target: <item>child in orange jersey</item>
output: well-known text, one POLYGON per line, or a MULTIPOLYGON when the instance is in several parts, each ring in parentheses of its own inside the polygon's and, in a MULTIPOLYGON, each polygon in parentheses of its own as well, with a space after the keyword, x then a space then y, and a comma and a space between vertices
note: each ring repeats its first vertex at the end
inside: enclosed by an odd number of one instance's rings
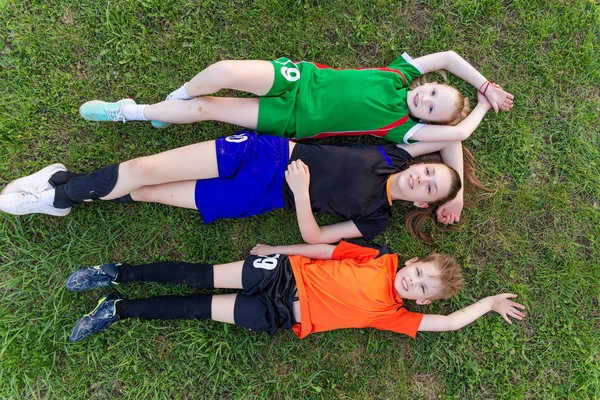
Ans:
POLYGON ((400 265, 397 254, 377 245, 357 244, 343 241, 336 245, 327 244, 280 246, 256 245, 245 260, 227 264, 215 265, 175 262, 162 262, 137 266, 115 263, 81 269, 70 275, 65 286, 72 291, 80 291, 135 281, 182 283, 201 288, 226 288, 241 289, 238 293, 217 295, 203 294, 188 296, 160 296, 143 299, 126 300, 112 294, 101 299, 94 310, 78 320, 71 334, 71 341, 79 341, 91 334, 105 329, 118 320, 129 318, 172 319, 207 319, 239 325, 255 331, 264 331, 273 336, 277 329, 291 329, 302 339, 311 333, 346 328, 374 328, 402 333, 415 338, 417 331, 443 331, 458 330, 490 311, 497 311, 510 324, 509 316, 519 320, 524 317, 523 306, 509 299, 516 297, 512 294, 501 294, 483 299, 461 310, 446 316, 409 312, 404 306, 404 300, 415 300, 418 305, 426 305, 437 299, 449 298, 461 288, 463 280, 460 268, 452 257, 435 254, 422 259, 413 258, 400 265))

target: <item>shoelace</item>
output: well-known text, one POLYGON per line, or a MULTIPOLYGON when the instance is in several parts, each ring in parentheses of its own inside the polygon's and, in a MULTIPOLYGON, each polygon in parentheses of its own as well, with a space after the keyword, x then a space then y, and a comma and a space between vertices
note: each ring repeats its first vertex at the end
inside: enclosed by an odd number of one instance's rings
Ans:
POLYGON ((90 276, 89 279, 93 282, 97 284, 104 283, 108 286, 112 286, 112 278, 106 273, 102 270, 101 269, 95 272, 95 274, 90 276))
POLYGON ((21 201, 21 206, 30 206, 28 205, 34 204, 41 201, 41 198, 39 194, 35 193, 27 193, 25 195, 21 201))
POLYGON ((122 113, 122 109, 121 105, 118 109, 114 108, 106 107, 105 110, 108 119, 114 122, 118 122, 120 121, 124 123, 126 122, 126 120, 122 113))
POLYGON ((31 195, 36 196, 41 199, 40 197, 42 192, 53 189, 53 188, 49 183, 45 183, 43 187, 37 188, 24 188, 24 193, 28 194, 26 195, 31 195))

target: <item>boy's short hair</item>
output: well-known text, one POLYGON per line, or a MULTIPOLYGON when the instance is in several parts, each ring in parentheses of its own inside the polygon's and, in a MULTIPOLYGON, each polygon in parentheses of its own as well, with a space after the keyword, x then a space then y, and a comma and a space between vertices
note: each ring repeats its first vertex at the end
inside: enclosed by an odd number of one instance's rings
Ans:
POLYGON ((441 282, 442 286, 441 286, 439 295, 435 296, 432 300, 437 299, 447 299, 453 296, 463 287, 464 279, 460 265, 458 263, 453 257, 437 253, 434 253, 418 261, 424 262, 431 262, 436 265, 439 271, 439 275, 437 277, 441 282))

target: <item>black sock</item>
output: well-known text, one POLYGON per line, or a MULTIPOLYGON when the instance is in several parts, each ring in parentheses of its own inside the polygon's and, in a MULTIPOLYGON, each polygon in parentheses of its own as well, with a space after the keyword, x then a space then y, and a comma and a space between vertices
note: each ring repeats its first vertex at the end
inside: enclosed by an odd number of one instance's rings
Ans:
POLYGON ((212 294, 199 294, 190 296, 157 296, 144 299, 126 300, 121 300, 116 303, 116 310, 117 314, 121 319, 128 318, 159 319, 163 320, 180 319, 211 319, 211 314, 212 294))
POLYGON ((64 184, 69 180, 72 178, 77 177, 82 175, 84 174, 78 174, 67 171, 59 171, 55 173, 54 173, 49 180, 49 184, 50 183, 52 187, 57 188, 56 187, 64 184))
POLYGON ((108 201, 116 203, 120 203, 127 204, 134 202, 130 194, 127 194, 127 195, 117 198, 109 200, 108 201))
POLYGON ((124 263, 118 266, 118 274, 115 282, 121 283, 126 282, 151 282, 174 283, 183 283, 197 288, 214 289, 214 270, 213 265, 208 264, 166 261, 135 266, 124 263))
POLYGON ((55 185, 55 197, 53 205, 57 208, 67 208, 82 203, 86 200, 96 200, 109 194, 115 187, 118 177, 119 164, 112 164, 88 174, 81 175, 59 172, 53 175, 50 180, 51 185, 55 185), (58 184, 63 181, 65 183, 58 184))

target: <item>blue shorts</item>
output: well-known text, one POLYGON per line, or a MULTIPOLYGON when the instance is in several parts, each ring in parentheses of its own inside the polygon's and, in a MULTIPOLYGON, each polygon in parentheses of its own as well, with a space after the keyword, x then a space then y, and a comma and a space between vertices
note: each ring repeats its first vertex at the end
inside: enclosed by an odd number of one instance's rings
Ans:
POLYGON ((213 179, 197 180, 195 190, 195 203, 203 218, 205 224, 221 218, 242 218, 265 213, 284 206, 282 190, 283 190, 284 175, 289 159, 289 139, 259 134, 247 131, 239 131, 235 135, 218 138, 216 142, 217 161, 219 177, 213 179))

